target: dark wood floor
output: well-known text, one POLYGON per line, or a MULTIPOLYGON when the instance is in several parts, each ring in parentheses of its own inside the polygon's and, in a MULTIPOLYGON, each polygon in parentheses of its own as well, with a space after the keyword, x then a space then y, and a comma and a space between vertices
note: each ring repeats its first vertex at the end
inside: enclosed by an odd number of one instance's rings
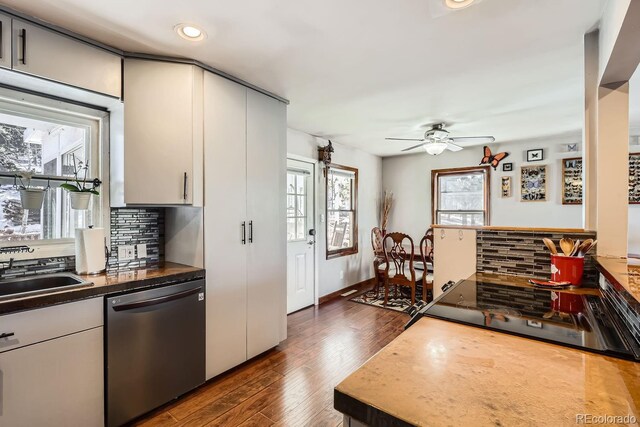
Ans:
POLYGON ((359 304, 340 298, 324 304, 317 308, 310 308, 294 313, 288 317, 288 339, 275 349, 215 379, 177 401, 161 408, 136 424, 140 426, 296 426, 341 426, 343 417, 333 409, 333 387, 398 335, 409 318, 406 314, 359 304))

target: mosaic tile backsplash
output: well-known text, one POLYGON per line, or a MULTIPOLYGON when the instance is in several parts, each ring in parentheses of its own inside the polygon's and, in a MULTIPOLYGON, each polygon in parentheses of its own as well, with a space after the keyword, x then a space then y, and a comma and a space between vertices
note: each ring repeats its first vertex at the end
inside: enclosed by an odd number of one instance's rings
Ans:
MULTIPOLYGON (((563 237, 569 237, 582 240, 589 238, 596 238, 596 232, 568 233, 553 233, 549 232, 510 230, 506 231, 486 230, 477 230, 477 271, 486 273, 503 274, 546 280, 550 278, 550 253, 542 241, 545 236, 557 243, 563 237)), ((585 257, 584 282, 596 286, 598 275, 595 264, 590 254, 585 257)))
MULTIPOLYGON (((152 266, 160 264, 164 259, 164 241, 165 219, 164 208, 111 208, 111 242, 110 255, 107 261, 107 271, 126 270, 146 266, 152 266), (118 261, 117 254, 117 245, 134 245, 143 243, 147 244, 147 257, 128 261, 118 261)), ((3 273, 1 278, 18 277, 35 274, 47 274, 65 271, 73 271, 75 267, 75 256, 61 257, 14 261, 12 269, 3 273)))
POLYGON ((165 209, 161 208, 112 208, 111 213, 111 242, 110 255, 107 262, 108 270, 123 270, 141 267, 158 265, 164 258, 165 209), (124 261, 119 261, 117 247, 121 245, 136 245, 146 243, 147 257, 124 261))

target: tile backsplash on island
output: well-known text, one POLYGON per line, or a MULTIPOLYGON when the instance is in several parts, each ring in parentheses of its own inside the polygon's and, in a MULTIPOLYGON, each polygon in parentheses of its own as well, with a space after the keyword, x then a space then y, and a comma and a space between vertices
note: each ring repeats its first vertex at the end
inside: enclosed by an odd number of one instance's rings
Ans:
MULTIPOLYGON (((110 254, 107 260, 107 271, 117 271, 157 265, 164 261, 165 209, 161 208, 111 208, 111 228, 110 232, 111 240, 110 254), (117 246, 122 245, 135 245, 138 244, 147 244, 147 257, 124 261, 119 261, 117 246)), ((75 256, 55 257, 14 261, 12 268, 4 272, 1 278, 19 277, 34 274, 48 274, 75 270, 75 256)))
MULTIPOLYGON (((588 238, 596 239, 596 233, 591 231, 577 232, 570 232, 535 230, 502 230, 480 229, 477 233, 476 241, 477 259, 477 271, 486 273, 503 274, 548 280, 550 276, 551 261, 549 251, 541 240, 545 237, 551 239, 557 244, 562 237, 584 240, 588 238)), ((585 280, 595 284, 598 276, 595 264, 590 254, 586 254, 585 259, 584 276, 585 280)))

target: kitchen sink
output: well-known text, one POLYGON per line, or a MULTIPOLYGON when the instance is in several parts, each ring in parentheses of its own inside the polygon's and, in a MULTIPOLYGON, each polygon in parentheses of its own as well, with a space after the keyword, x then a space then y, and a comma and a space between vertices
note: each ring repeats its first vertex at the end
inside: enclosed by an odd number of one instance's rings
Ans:
POLYGON ((94 286, 92 282, 88 282, 72 274, 65 273, 52 274, 20 278, 0 280, 0 301, 10 299, 65 290, 94 286))

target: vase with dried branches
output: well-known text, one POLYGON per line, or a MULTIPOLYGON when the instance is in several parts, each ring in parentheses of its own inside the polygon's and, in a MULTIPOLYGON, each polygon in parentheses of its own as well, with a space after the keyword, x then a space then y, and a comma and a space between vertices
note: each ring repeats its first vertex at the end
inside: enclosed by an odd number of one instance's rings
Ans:
POLYGON ((385 190, 383 199, 380 208, 380 218, 381 220, 380 225, 383 235, 387 234, 386 233, 387 227, 390 215, 391 210, 394 202, 393 193, 385 190))

